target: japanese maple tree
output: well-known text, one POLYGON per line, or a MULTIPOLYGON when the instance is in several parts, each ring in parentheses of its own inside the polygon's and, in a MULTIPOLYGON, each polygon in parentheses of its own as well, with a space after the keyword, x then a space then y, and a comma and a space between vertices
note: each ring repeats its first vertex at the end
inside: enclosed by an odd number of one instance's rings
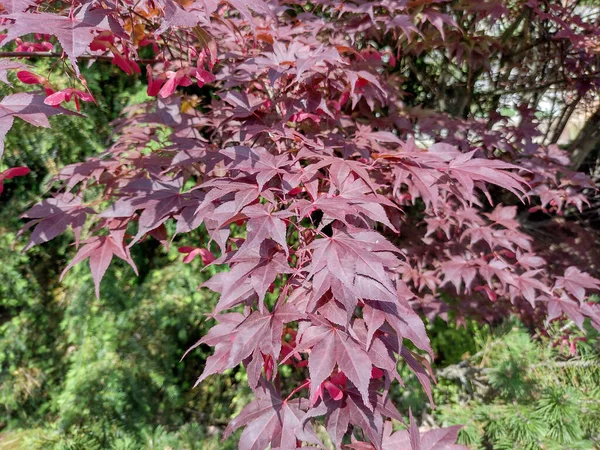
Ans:
MULTIPOLYGON (((557 146, 561 123, 542 123, 534 113, 545 92, 558 88, 582 102, 594 102, 600 54, 599 13, 574 1, 518 0, 396 0, 368 1, 161 0, 77 1, 3 0, 0 81, 13 83, 14 93, 0 100, 0 135, 2 141, 16 117, 38 126, 50 126, 49 115, 77 114, 68 103, 95 102, 78 65, 112 63, 129 75, 147 78, 149 102, 127 108, 114 124, 114 142, 102 154, 62 169, 53 181, 51 195, 22 215, 28 221, 20 232, 30 237, 25 249, 48 241, 71 228, 78 251, 65 270, 87 259, 99 295, 101 281, 114 256, 135 267, 129 248, 144 239, 156 239, 166 246, 181 234, 196 233, 207 237, 202 247, 180 247, 185 262, 224 268, 201 286, 220 294, 212 316, 217 324, 196 344, 215 347, 197 381, 243 364, 256 398, 227 426, 226 435, 243 426, 239 449, 323 447, 314 424, 323 423, 337 449, 456 449, 457 427, 420 433, 411 416, 410 429, 393 433, 390 419, 403 420, 387 395, 394 381, 402 384, 397 363, 407 364, 430 395, 432 352, 423 320, 453 312, 456 318, 476 317, 486 321, 516 313, 538 326, 565 315, 581 327, 586 319, 600 330, 600 307, 588 301, 588 291, 600 289, 600 282, 581 267, 542 258, 534 236, 523 229, 518 212, 540 210, 552 214, 585 207, 590 178, 571 169, 568 154, 557 146), (58 69, 70 77, 71 87, 58 89, 50 74, 35 73, 28 58, 56 58, 58 69), (303 376, 304 382, 296 386, 282 385, 277 367, 286 364, 303 376), (499 112, 511 105, 518 121, 499 112), (27 85, 39 87, 39 91, 19 91, 27 85)), ((0 191, 3 180, 28 174, 21 166, 0 172, 0 191)), ((574 102, 565 100, 565 116, 574 102)))

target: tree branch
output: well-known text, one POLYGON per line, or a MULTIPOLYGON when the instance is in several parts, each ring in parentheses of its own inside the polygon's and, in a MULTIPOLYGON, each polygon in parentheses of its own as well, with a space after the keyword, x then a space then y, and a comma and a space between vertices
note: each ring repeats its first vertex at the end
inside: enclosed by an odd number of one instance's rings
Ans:
POLYGON ((493 91, 485 92, 480 93, 480 95, 485 96, 501 95, 518 93, 525 92, 533 92, 542 90, 546 89, 555 85, 569 84, 575 81, 582 81, 594 79, 598 77, 600 73, 596 72, 596 73, 588 75, 584 75, 579 77, 566 78, 550 81, 542 84, 530 86, 523 87, 519 87, 505 90, 501 88, 493 91))
POLYGON ((600 146, 600 106, 592 116, 588 118, 585 124, 574 141, 569 144, 568 150, 572 152, 572 168, 577 171, 582 164, 583 164, 590 153, 600 146))
MULTIPOLYGON (((7 52, 0 52, 0 58, 34 58, 38 57, 43 58, 62 58, 64 54, 57 52, 22 52, 11 51, 7 52)), ((113 56, 105 55, 82 55, 77 58, 79 59, 88 60, 111 61, 115 58, 113 56)), ((155 59, 139 59, 135 61, 141 64, 151 64, 159 61, 155 59)))
POLYGON ((550 143, 553 144, 557 143, 559 139, 567 125, 577 106, 583 97, 579 92, 576 97, 567 107, 563 109, 561 116, 553 132, 550 143))
POLYGON ((554 362, 554 361, 536 364, 530 366, 535 368, 542 367, 554 367, 558 368, 573 367, 600 367, 600 362, 593 360, 571 360, 567 361, 554 362))

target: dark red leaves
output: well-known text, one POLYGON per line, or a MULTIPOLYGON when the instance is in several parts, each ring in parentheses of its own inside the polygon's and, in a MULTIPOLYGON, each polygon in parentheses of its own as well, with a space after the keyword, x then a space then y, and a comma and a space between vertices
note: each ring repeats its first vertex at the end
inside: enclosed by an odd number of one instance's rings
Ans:
POLYGON ((224 437, 226 437, 241 426, 245 427, 240 439, 239 450, 263 450, 270 444, 272 448, 279 448, 286 449, 297 448, 296 444, 297 440, 309 443, 322 445, 313 430, 311 425, 302 422, 305 410, 309 407, 307 402, 299 399, 292 400, 282 399, 277 391, 269 384, 261 383, 255 391, 256 399, 245 407, 239 415, 231 421, 225 432, 224 437))
POLYGON ((109 266, 114 256, 126 261, 134 270, 137 275, 137 269, 129 253, 129 249, 125 247, 123 242, 119 242, 112 236, 101 236, 94 237, 82 242, 82 246, 62 273, 61 278, 72 267, 76 264, 84 260, 89 258, 89 264, 94 282, 96 295, 99 299, 100 293, 100 282, 109 266))
POLYGON ((467 450, 467 447, 456 444, 458 433, 461 427, 459 426, 429 430, 423 433, 419 432, 418 428, 411 412, 410 417, 410 426, 409 431, 403 430, 392 432, 392 423, 387 421, 384 427, 383 450, 467 450))
POLYGON ((180 193, 182 179, 153 180, 143 179, 136 180, 122 188, 123 197, 114 203, 105 211, 101 215, 102 217, 121 218, 131 217, 137 210, 142 210, 138 220, 138 232, 132 243, 136 242, 149 232, 160 226, 169 218, 179 212, 189 198, 180 193))
POLYGON ((351 229, 347 230, 335 229, 332 238, 326 237, 317 239, 306 248, 312 250, 311 262, 308 268, 309 276, 313 278, 314 299, 317 300, 331 289, 337 299, 344 307, 348 315, 352 314, 359 298, 365 298, 387 302, 396 302, 396 290, 386 270, 390 270, 399 265, 400 261, 396 255, 399 251, 378 233, 351 229))
POLYGON ((373 408, 369 401, 369 385, 371 377, 371 361, 364 348, 349 335, 333 326, 318 326, 309 328, 304 332, 298 346, 303 349, 311 348, 308 367, 310 376, 312 397, 314 397, 316 390, 332 373, 336 366, 353 384, 357 386, 365 404, 371 409, 373 408))
POLYGON ((45 104, 43 96, 29 93, 18 93, 4 97, 0 102, 0 159, 4 151, 4 138, 14 122, 14 117, 17 117, 35 126, 39 126, 49 128, 50 124, 47 117, 59 114, 76 114, 63 108, 54 108, 45 104))
POLYGON ((581 271, 574 267, 570 267, 565 270, 564 277, 557 277, 557 281, 555 287, 557 289, 563 289, 581 302, 585 300, 585 295, 586 289, 591 289, 596 290, 600 289, 600 281, 581 271))
POLYGON ((31 219, 19 233, 22 234, 25 230, 35 227, 31 233, 29 241, 24 250, 48 241, 54 238, 65 231, 70 226, 74 231, 77 241, 79 241, 79 237, 86 220, 87 214, 94 213, 94 210, 84 205, 80 197, 76 197, 69 193, 65 193, 54 198, 47 199, 39 203, 22 215, 23 218, 31 219))

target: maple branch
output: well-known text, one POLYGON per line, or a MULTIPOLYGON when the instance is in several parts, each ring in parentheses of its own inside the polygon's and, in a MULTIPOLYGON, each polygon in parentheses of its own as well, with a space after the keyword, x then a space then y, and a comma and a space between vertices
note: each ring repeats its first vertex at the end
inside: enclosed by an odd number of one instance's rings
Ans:
POLYGON ((483 92, 479 95, 486 95, 509 94, 525 92, 533 92, 542 90, 546 89, 555 85, 567 84, 572 83, 576 81, 582 81, 594 79, 600 74, 597 72, 589 75, 584 75, 579 77, 565 78, 551 81, 535 86, 518 87, 514 89, 506 90, 499 89, 495 91, 487 92, 483 92))
MULTIPOLYGON (((0 58, 29 58, 33 57, 50 58, 62 58, 64 53, 56 52, 25 52, 9 51, 7 52, 0 52, 0 58)), ((88 60, 111 61, 115 58, 113 56, 105 55, 82 55, 77 57, 79 59, 88 60)), ((142 64, 151 64, 159 61, 155 59, 139 59, 135 61, 142 64)))
POLYGON ((553 144, 557 143, 559 139, 566 127, 577 106, 582 98, 582 94, 578 93, 575 99, 565 108, 564 107, 559 120, 553 132, 552 138, 550 143, 553 144))

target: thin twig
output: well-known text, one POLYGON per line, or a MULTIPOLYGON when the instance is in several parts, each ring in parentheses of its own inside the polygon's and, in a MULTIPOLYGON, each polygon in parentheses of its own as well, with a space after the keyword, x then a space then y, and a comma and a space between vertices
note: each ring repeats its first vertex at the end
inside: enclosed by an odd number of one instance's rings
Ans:
MULTIPOLYGON (((0 52, 0 58, 33 58, 37 57, 46 58, 62 58, 64 54, 57 52, 22 52, 11 51, 7 52, 0 52)), ((91 60, 107 61, 111 61, 115 58, 113 56, 105 55, 81 55, 76 59, 91 60)), ((139 59, 135 61, 142 64, 151 64, 159 61, 155 59, 139 59)))
POLYGON ((505 90, 501 88, 494 91, 484 92, 479 93, 480 96, 503 95, 524 92, 532 92, 546 89, 555 85, 566 84, 571 83, 575 81, 580 81, 591 80, 596 78, 600 75, 597 71, 596 73, 568 79, 567 78, 559 79, 547 82, 542 84, 505 90))

